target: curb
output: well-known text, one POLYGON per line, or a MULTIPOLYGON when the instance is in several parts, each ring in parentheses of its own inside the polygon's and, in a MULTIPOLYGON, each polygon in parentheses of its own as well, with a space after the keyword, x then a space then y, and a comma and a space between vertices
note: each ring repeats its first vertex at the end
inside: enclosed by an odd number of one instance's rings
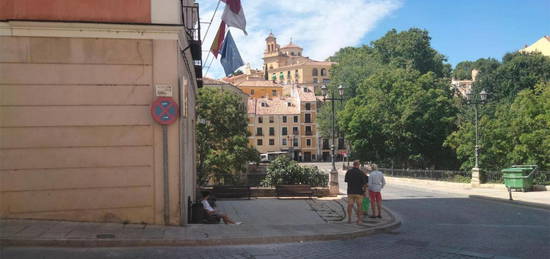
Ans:
POLYGON ((477 195, 468 195, 469 198, 485 200, 493 201, 497 202, 510 204, 529 207, 537 208, 541 209, 550 210, 550 205, 546 204, 532 202, 528 202, 519 200, 512 200, 487 196, 477 195))
POLYGON ((61 247, 129 247, 152 246, 209 246, 232 245, 266 244, 275 243, 286 243, 312 241, 347 240, 392 230, 401 226, 401 219, 390 210, 384 207, 383 209, 393 218, 390 222, 383 225, 354 231, 330 234, 300 235, 291 236, 259 237, 244 237, 220 239, 200 240, 162 239, 124 239, 116 240, 94 239, 60 239, 56 240, 50 239, 18 239, 0 238, 0 246, 28 246, 61 247))

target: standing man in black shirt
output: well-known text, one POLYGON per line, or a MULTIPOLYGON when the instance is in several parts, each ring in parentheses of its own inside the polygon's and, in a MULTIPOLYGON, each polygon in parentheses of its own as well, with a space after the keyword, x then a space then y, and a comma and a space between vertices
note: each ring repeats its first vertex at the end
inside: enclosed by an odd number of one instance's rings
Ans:
POLYGON ((363 222, 362 202, 365 190, 365 187, 368 181, 368 179, 364 173, 359 169, 360 163, 357 159, 353 163, 353 168, 349 169, 346 173, 345 178, 345 182, 347 183, 348 205, 347 204, 348 219, 348 223, 351 223, 351 220, 353 209, 354 202, 356 204, 357 208, 356 212, 357 216, 357 225, 363 222))

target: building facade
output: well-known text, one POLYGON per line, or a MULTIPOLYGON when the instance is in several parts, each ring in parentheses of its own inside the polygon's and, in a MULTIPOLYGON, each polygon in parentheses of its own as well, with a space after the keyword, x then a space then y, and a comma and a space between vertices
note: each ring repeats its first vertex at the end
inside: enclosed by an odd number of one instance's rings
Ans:
POLYGON ((544 36, 534 43, 533 44, 522 49, 519 51, 526 52, 539 52, 543 55, 546 56, 550 56, 550 36, 544 36))
POLYGON ((266 79, 276 82, 283 85, 292 84, 298 84, 313 87, 315 92, 321 85, 330 83, 330 67, 335 63, 323 61, 316 61, 302 55, 303 49, 299 46, 291 42, 284 47, 280 47, 275 36, 271 33, 266 39, 266 48, 264 52, 264 73, 267 77, 266 79))
POLYGON ((201 34, 194 29, 198 21, 198 7, 193 1, 165 0, 69 0, 31 1, 4 0, 0 4, 0 106, 0 218, 14 218, 160 224, 182 225, 187 222, 187 199, 195 200, 195 100, 198 84, 191 50, 198 39, 187 36, 201 34), (171 96, 180 104, 179 120, 167 127, 167 142, 163 143, 163 129, 151 117, 150 106, 157 96, 157 87, 173 89, 162 94, 171 96), (167 145, 168 156, 163 156, 163 145, 167 145))
POLYGON ((292 158, 299 161, 316 161, 318 158, 316 119, 317 112, 316 103, 316 99, 313 91, 310 87, 292 86, 287 86, 287 95, 277 97, 259 98, 250 97, 248 103, 248 128, 250 133, 249 140, 250 145, 256 148, 260 153, 277 152, 290 152, 292 158))
POLYGON ((239 88, 231 84, 224 81, 205 77, 204 79, 203 77, 203 82, 204 88, 212 88, 219 89, 222 91, 231 93, 236 95, 242 100, 243 106, 244 107, 246 107, 248 100, 249 95, 245 93, 239 88))

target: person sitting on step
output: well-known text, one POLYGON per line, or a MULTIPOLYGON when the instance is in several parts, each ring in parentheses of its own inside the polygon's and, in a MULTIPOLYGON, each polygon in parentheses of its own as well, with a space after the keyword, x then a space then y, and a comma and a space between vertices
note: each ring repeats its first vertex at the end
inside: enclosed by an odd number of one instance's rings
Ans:
POLYGON ((202 194, 202 198, 201 202, 204 208, 208 214, 208 216, 213 216, 217 218, 219 221, 220 217, 224 222, 226 224, 241 224, 241 222, 235 222, 231 219, 225 214, 222 214, 218 212, 213 208, 210 205, 208 201, 209 195, 210 197, 210 192, 208 191, 202 191, 201 194, 202 194))

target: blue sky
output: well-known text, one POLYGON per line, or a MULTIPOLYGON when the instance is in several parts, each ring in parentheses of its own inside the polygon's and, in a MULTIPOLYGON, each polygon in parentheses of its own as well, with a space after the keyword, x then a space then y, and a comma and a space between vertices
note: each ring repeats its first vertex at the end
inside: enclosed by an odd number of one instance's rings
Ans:
MULTIPOLYGON (((254 68, 261 68, 263 51, 265 47, 264 39, 272 30, 281 46, 287 44, 292 36, 293 42, 304 48, 304 55, 314 59, 323 60, 342 47, 351 46, 361 46, 379 38, 391 29, 404 30, 414 27, 428 29, 432 38, 432 46, 441 53, 447 56, 452 65, 464 60, 474 60, 485 57, 493 57, 499 59, 507 52, 518 50, 527 44, 531 44, 545 35, 550 35, 550 0, 350 0, 340 1, 332 0, 242 0, 247 23, 248 37, 236 29, 230 29, 245 63, 249 63, 254 68)), ((208 50, 220 21, 224 6, 222 2, 215 16, 211 27, 205 36, 208 24, 202 24, 203 42, 203 50, 208 50)), ((201 21, 206 22, 212 18, 217 1, 213 0, 199 0, 201 15, 201 21)), ((212 55, 204 65, 208 71, 207 77, 222 78, 224 74, 218 60, 214 60, 208 69, 212 55)), ((206 59, 207 52, 203 52, 203 59, 206 59)))
POLYGON ((458 0, 454 1, 440 0, 409 0, 402 2, 402 6, 379 23, 374 30, 364 35, 361 41, 366 44, 381 37, 390 29, 405 30, 411 27, 417 27, 428 30, 432 39, 432 47, 448 57, 448 61, 453 65, 461 61, 489 57, 500 59, 505 53, 515 51, 527 44, 531 44, 545 35, 550 35, 550 0, 458 0))

